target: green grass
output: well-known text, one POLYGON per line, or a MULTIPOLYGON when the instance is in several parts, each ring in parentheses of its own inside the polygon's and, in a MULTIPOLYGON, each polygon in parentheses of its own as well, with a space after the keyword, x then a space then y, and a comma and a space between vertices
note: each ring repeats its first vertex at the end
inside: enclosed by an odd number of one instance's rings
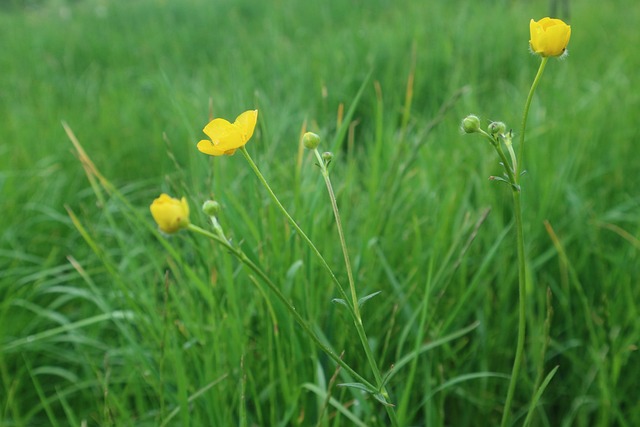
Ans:
MULTIPOLYGON (((401 425, 456 426, 498 425, 505 399, 517 332, 517 270, 509 189, 486 178, 501 171, 489 144, 460 133, 459 122, 467 113, 505 122, 517 132, 527 91, 539 61, 527 52, 528 21, 547 15, 548 2, 294 1, 107 1, 14 2, 0 9, 0 181, 2 216, 0 255, 0 424, 4 426, 69 425, 258 425, 389 425, 384 408, 367 394, 335 385, 351 381, 324 356, 269 291, 224 249, 186 231, 168 238, 158 234, 147 207, 161 191, 190 199, 193 224, 208 226, 198 206, 212 196, 224 206, 219 219, 227 234, 265 271, 333 349, 366 378, 373 378, 347 311, 330 300, 339 296, 326 272, 275 207, 241 156, 211 159, 194 149, 210 114, 230 118, 251 107, 261 110, 256 135, 246 146, 275 191, 345 284, 346 274, 328 197, 311 152, 298 152, 303 125, 324 137, 320 150, 334 150, 331 175, 342 217, 359 296, 383 291, 363 307, 364 326, 383 374, 395 365, 388 387, 401 425), (66 122, 110 185, 91 187, 61 123, 66 122), (339 107, 353 110, 351 131, 339 139, 339 107), (405 95, 409 76, 413 76, 411 104, 405 95)), ((531 107, 522 183, 528 281, 528 335, 525 361, 514 403, 514 426, 524 423, 536 378, 560 366, 534 410, 532 426, 640 426, 637 388, 640 329, 640 156, 637 149, 640 93, 636 91, 640 11, 631 0, 592 5, 572 2, 570 57, 549 62, 531 107), (548 351, 542 355, 548 289, 553 310, 548 351)))

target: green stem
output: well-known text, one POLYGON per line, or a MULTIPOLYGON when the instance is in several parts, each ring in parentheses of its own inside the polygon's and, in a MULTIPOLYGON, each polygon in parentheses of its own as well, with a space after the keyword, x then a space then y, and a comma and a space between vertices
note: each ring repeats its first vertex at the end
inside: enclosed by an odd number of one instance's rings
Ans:
POLYGON ((244 146, 239 149, 258 178, 280 210, 288 221, 312 250, 323 266, 327 270, 336 286, 337 286, 342 298, 349 304, 348 299, 343 287, 322 255, 311 240, 298 225, 281 203, 273 191, 253 160, 244 146))
POLYGON ((315 148, 314 153, 318 161, 329 195, 336 222, 338 232, 348 278, 353 307, 354 314, 357 320, 361 323, 361 317, 359 309, 357 295, 352 270, 345 239, 340 216, 335 195, 333 189, 329 176, 327 167, 318 150, 315 148))
POLYGON ((312 329, 308 322, 304 319, 289 300, 285 296, 282 292, 261 269, 246 256, 243 251, 230 244, 227 240, 216 234, 210 232, 197 226, 190 224, 187 229, 212 239, 222 245, 258 276, 270 289, 285 306, 294 318, 307 334, 327 355, 344 369, 354 378, 372 390, 377 390, 377 388, 366 380, 345 362, 332 350, 322 342, 312 329))
POLYGON ((503 150, 498 137, 494 137, 490 135, 486 132, 480 129, 480 133, 488 139, 491 143, 495 149, 502 163, 506 173, 509 182, 512 186, 512 188, 519 191, 520 189, 518 182, 516 178, 515 170, 517 163, 516 159, 512 159, 512 164, 510 164, 503 150))
MULTIPOLYGON (((535 91, 548 61, 548 57, 543 57, 529 92, 524 109, 520 134, 518 164, 514 166, 513 174, 509 176, 513 186, 512 192, 514 207, 515 224, 517 237, 518 281, 519 314, 516 350, 506 399, 501 422, 501 427, 507 427, 510 415, 511 407, 524 355, 524 348, 526 336, 526 273, 524 240, 520 188, 518 183, 522 172, 525 136, 529 110, 535 91)), ((505 157, 498 143, 499 152, 505 157)))
MULTIPOLYGON (((519 141, 519 149, 518 154, 519 164, 522 165, 523 161, 524 148, 525 134, 528 116, 530 105, 532 101, 533 95, 543 73, 546 65, 548 61, 549 57, 543 57, 538 70, 531 87, 526 101, 522 119, 521 129, 519 141)), ((516 169, 515 174, 519 178, 520 174, 523 170, 516 169)))
POLYGON ((509 419, 511 406, 524 354, 524 348, 526 333, 526 303, 525 264, 524 241, 520 196, 520 191, 515 189, 512 191, 514 207, 515 222, 517 237, 518 279, 519 316, 518 325, 518 333, 515 356, 512 369, 507 396, 502 417, 501 427, 506 427, 509 419))
MULTIPOLYGON (((349 308, 349 312, 353 319, 360 338, 362 342, 373 370, 375 379, 378 385, 373 390, 382 392, 386 397, 386 392, 382 386, 382 381, 381 376, 374 359, 369 348, 357 305, 357 299, 355 299, 355 287, 352 286, 353 280, 350 268, 348 266, 349 281, 352 288, 352 296, 353 300, 349 300, 343 287, 322 255, 311 240, 298 225, 281 203, 275 194, 251 157, 245 147, 241 147, 240 151, 243 155, 258 178, 285 217, 311 249, 320 261, 323 266, 329 273, 333 281, 336 285, 342 297, 349 308)), ((393 426, 397 426, 397 420, 392 406, 385 405, 390 419, 393 426)), ((359 381, 368 387, 372 384, 363 380, 363 378, 349 367, 347 370, 359 381)), ((338 356, 331 352, 331 357, 339 363, 334 357, 338 356)), ((342 235, 340 243, 344 243, 344 238, 342 235)), ((342 367, 349 366, 345 363, 342 367)), ((315 341, 320 345, 321 341, 315 341)), ((323 165, 324 161, 319 163, 323 165)), ((348 255, 346 260, 348 263, 348 255)))
MULTIPOLYGON (((314 153, 321 169, 333 210, 342 251, 349 284, 352 301, 352 306, 355 326, 363 348, 372 371, 378 387, 383 396, 388 397, 388 393, 384 385, 380 371, 372 351, 365 331, 361 316, 355 284, 344 233, 335 195, 326 164, 323 160, 318 150, 315 148, 314 153)), ((393 426, 398 425, 394 407, 386 405, 385 406, 393 426)))

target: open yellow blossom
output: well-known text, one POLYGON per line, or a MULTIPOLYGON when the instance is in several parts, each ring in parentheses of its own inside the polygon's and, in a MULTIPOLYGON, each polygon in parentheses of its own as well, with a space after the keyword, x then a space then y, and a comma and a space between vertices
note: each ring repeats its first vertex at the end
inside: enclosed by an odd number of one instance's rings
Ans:
POLYGON ((561 56, 565 51, 571 36, 571 27, 561 20, 546 17, 537 22, 531 19, 530 24, 530 45, 533 52, 544 57, 555 56, 561 56))
POLYGON ((216 118, 206 125, 203 131, 211 140, 201 140, 197 145, 198 150, 206 154, 214 156, 231 155, 239 148, 244 146, 252 136, 257 122, 258 110, 249 110, 239 115, 233 124, 222 118, 216 118))
POLYGON ((154 219, 161 231, 171 234, 189 226, 189 205, 184 197, 180 200, 171 197, 164 193, 157 197, 150 206, 151 213, 154 219))

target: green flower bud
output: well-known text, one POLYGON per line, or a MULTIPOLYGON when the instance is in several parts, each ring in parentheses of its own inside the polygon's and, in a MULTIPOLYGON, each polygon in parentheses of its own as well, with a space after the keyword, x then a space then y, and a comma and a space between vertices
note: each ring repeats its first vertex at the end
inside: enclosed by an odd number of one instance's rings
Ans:
POLYGON ((462 122, 461 127, 464 132, 470 134, 470 133, 474 133, 480 131, 480 120, 477 116, 473 115, 469 115, 463 119, 462 122))
POLYGON ((494 135, 501 135, 505 133, 506 131, 506 127, 505 123, 501 122, 491 122, 488 127, 488 130, 489 134, 494 135))
POLYGON ((333 157, 333 153, 331 152, 325 152, 322 154, 322 158, 325 163, 326 164, 327 164, 332 161, 333 157))
POLYGON ((317 148, 319 146, 320 142, 320 138, 317 134, 310 132, 306 132, 303 136, 302 141, 305 147, 312 150, 317 148))
POLYGON ((205 201, 202 207, 202 211, 207 215, 212 217, 217 215, 219 213, 220 209, 220 204, 217 202, 212 200, 209 200, 205 201))

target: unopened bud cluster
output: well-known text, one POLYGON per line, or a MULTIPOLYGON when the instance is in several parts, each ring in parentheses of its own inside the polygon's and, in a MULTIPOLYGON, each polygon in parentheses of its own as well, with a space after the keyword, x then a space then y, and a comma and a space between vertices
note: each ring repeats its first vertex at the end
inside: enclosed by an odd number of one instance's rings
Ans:
POLYGON ((491 137, 492 141, 497 141, 498 138, 505 139, 510 136, 510 132, 507 134, 507 127, 505 123, 500 121, 491 121, 487 127, 486 131, 482 129, 480 119, 475 115, 471 114, 464 118, 461 123, 461 130, 468 134, 479 133, 487 137, 491 137))

